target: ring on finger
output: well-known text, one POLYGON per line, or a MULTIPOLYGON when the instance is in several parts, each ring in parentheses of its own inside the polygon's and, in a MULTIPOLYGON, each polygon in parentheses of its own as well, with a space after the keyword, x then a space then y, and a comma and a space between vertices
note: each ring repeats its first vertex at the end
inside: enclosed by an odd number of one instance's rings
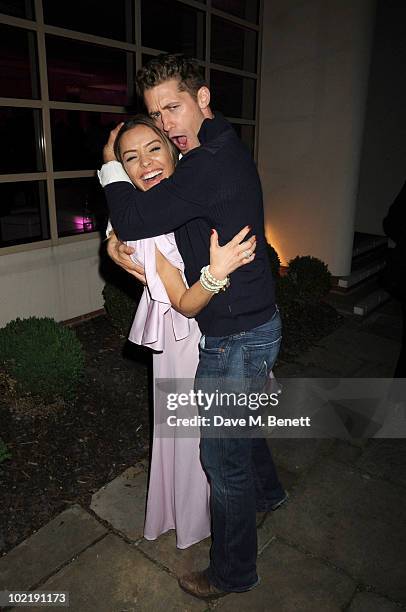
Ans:
POLYGON ((251 255, 251 251, 247 250, 243 252, 244 258, 249 258, 251 255))

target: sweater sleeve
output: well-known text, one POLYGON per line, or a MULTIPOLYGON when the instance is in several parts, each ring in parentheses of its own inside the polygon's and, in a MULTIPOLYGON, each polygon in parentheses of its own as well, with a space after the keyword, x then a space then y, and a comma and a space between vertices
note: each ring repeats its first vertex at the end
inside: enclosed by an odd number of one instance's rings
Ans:
POLYGON ((146 192, 136 189, 131 184, 121 181, 108 184, 104 189, 110 213, 112 224, 121 240, 136 240, 168 233, 194 219, 204 216, 211 198, 212 190, 212 183, 209 159, 206 154, 195 155, 193 150, 189 155, 180 161, 174 174, 146 192))

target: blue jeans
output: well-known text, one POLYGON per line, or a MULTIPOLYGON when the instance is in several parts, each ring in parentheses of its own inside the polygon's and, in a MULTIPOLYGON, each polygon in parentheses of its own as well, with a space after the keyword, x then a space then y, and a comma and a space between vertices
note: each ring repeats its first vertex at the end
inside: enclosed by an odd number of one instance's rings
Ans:
MULTIPOLYGON (((206 573, 212 584, 223 591, 236 592, 247 590, 255 586, 258 581, 256 570, 257 546, 256 512, 268 510, 284 496, 284 491, 279 481, 271 453, 264 438, 208 437, 202 436, 200 444, 201 461, 210 483, 211 492, 212 542, 210 554, 210 565, 206 573)), ((249 331, 222 337, 202 337, 200 344, 200 358, 196 376, 196 388, 205 388, 204 379, 210 379, 218 385, 219 390, 225 387, 229 378, 249 381, 250 392, 261 390, 277 357, 281 340, 282 323, 277 309, 270 321, 249 331)), ((207 414, 199 406, 200 414, 207 414)))

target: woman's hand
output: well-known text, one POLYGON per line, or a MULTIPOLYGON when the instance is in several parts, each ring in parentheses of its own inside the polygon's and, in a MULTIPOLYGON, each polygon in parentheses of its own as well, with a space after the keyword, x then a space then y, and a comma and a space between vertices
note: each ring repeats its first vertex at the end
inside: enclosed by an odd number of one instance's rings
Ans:
POLYGON ((210 242, 210 264, 209 271, 217 280, 223 280, 231 273, 240 267, 253 261, 255 257, 256 241, 256 236, 253 236, 249 239, 243 242, 244 237, 251 231, 251 226, 246 226, 239 232, 226 244, 223 247, 219 246, 217 231, 213 229, 210 242))

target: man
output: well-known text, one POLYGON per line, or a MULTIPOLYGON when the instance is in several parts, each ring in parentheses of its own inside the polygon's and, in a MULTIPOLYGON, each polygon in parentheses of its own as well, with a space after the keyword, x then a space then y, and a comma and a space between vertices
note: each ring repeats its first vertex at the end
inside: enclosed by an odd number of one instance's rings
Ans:
MULTIPOLYGON (((128 182, 113 154, 114 130, 104 151, 105 163, 99 175, 104 186, 113 226, 121 240, 135 240, 174 231, 177 244, 185 264, 185 271, 189 286, 200 279, 202 266, 207 265, 211 227, 217 229, 222 244, 230 240, 241 227, 250 224, 257 239, 256 257, 253 263, 232 275, 230 286, 217 294, 206 308, 196 317, 202 333, 197 380, 213 377, 217 380, 245 377, 265 381, 276 359, 281 338, 280 317, 274 301, 274 283, 269 265, 264 233, 262 195, 259 177, 252 158, 232 128, 219 112, 213 115, 210 108, 210 92, 195 62, 181 56, 165 55, 153 60, 137 74, 137 87, 145 102, 149 114, 175 144, 183 155, 173 175, 147 192, 136 191, 128 182)), ((201 459, 211 484, 212 544, 209 567, 203 572, 197 572, 181 577, 178 582, 184 590, 200 598, 215 598, 229 592, 240 592, 252 589, 259 581, 256 571, 257 540, 256 535, 256 511, 274 510, 288 498, 278 480, 270 452, 264 439, 222 437, 218 438, 201 438, 201 459)), ((140 278, 143 272, 129 264, 126 248, 113 235, 108 250, 115 261, 140 278)))

